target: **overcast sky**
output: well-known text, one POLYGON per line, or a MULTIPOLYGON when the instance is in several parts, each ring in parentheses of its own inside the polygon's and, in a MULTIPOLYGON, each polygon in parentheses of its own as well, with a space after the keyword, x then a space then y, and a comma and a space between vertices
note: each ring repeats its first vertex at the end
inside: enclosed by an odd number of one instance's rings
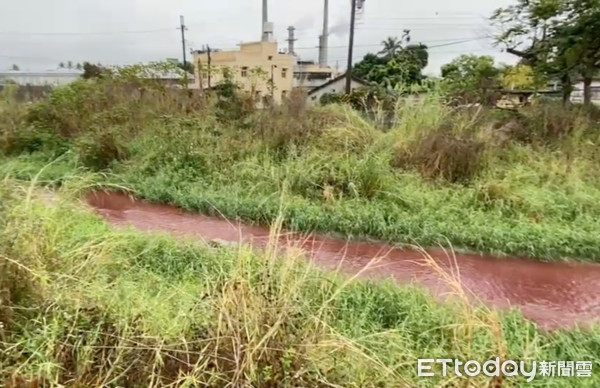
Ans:
MULTIPOLYGON (((206 44, 222 49, 235 48, 238 42, 259 40, 261 27, 261 0, 65 0, 0 0, 0 69, 4 70, 14 63, 20 66, 22 70, 42 70, 56 68, 59 62, 78 62, 89 61, 107 64, 123 64, 162 60, 169 57, 182 57, 179 25, 179 15, 184 15, 188 28, 186 39, 189 48, 197 49, 206 44)), ((404 29, 411 29, 412 42, 422 42, 430 46, 430 64, 426 72, 437 74, 441 65, 464 53, 495 56, 498 62, 514 63, 515 59, 494 47, 491 40, 485 37, 494 33, 486 19, 494 9, 511 4, 516 0, 366 0, 364 12, 357 20, 355 59, 360 59, 366 52, 377 52, 380 48, 380 42, 388 36, 401 36, 404 29), (470 40, 460 44, 456 42, 470 40)), ((269 0, 269 20, 275 23, 275 37, 283 48, 287 47, 287 26, 294 25, 297 29, 297 52, 304 59, 317 59, 318 37, 322 28, 323 0, 269 0)), ((348 39, 349 0, 330 0, 330 20, 329 59, 330 65, 345 68, 348 39)))

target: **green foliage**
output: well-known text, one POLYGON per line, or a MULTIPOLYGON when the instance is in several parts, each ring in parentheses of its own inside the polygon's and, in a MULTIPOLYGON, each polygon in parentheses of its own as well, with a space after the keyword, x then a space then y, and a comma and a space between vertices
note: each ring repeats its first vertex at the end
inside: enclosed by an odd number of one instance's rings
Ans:
POLYGON ((511 119, 517 124, 511 128, 511 137, 515 139, 529 144, 546 145, 556 145, 556 143, 566 139, 577 139, 583 136, 593 135, 594 121, 581 107, 564 107, 554 102, 555 103, 548 103, 535 107, 527 107, 515 114, 511 119))
POLYGON ((427 46, 420 44, 409 44, 411 38, 406 30, 402 40, 391 37, 382 42, 384 49, 380 52, 381 56, 369 53, 359 62, 353 67, 353 74, 358 77, 382 87, 392 89, 405 87, 409 85, 420 83, 425 77, 422 74, 422 70, 428 65, 428 57, 427 46))
POLYGON ((254 108, 254 103, 252 95, 246 102, 241 96, 240 87, 235 81, 231 69, 227 68, 222 68, 223 78, 215 87, 218 100, 216 106, 218 119, 224 122, 231 120, 238 120, 245 116, 248 111, 254 108))
MULTIPOLYGON (((568 103, 574 78, 579 75, 589 80, 600 68, 600 42, 597 38, 600 33, 600 3, 595 0, 539 0, 533 1, 519 0, 516 5, 498 9, 491 18, 501 31, 496 40, 507 47, 508 52, 520 57, 524 63, 532 66, 535 72, 544 76, 560 79, 563 89, 563 103, 568 103)), ((585 105, 591 105, 590 81, 585 86, 585 105)))
POLYGON ((107 75, 107 70, 105 69, 100 65, 95 65, 88 62, 84 62, 83 64, 83 68, 84 74, 83 72, 82 78, 87 79, 99 78, 103 76, 103 75, 107 75))
POLYGON ((462 55, 448 64, 444 65, 441 70, 444 86, 450 95, 463 103, 471 103, 475 102, 484 103, 490 103, 494 96, 493 90, 498 86, 498 76, 500 71, 494 65, 494 61, 493 57, 487 56, 462 55))
MULTIPOLYGON (((514 312, 500 313, 468 304, 465 293, 440 305, 422 290, 392 283, 352 280, 310 267, 297 250, 252 252, 248 247, 213 248, 203 243, 157 235, 143 235, 127 229, 112 230, 92 212, 70 203, 75 193, 63 189, 49 207, 34 188, 26 201, 25 189, 10 182, 0 188, 0 314, 3 346, 0 380, 15 386, 61 386, 70 387, 111 385, 129 387, 155 385, 220 387, 224 385, 273 387, 286 386, 375 386, 379 387, 420 386, 424 380, 417 376, 416 360, 423 357, 485 360, 496 355, 517 360, 595 360, 600 336, 596 327, 546 333, 514 312)), ((439 372, 428 380, 431 386, 465 385, 488 386, 497 381, 487 377, 443 377, 439 372)), ((506 379, 515 387, 577 387, 581 379, 550 379, 539 376, 529 384, 521 378, 506 379)), ((598 377, 592 373, 591 386, 598 385, 598 377)))
POLYGON ((364 56, 362 60, 357 63, 353 66, 353 75, 361 79, 370 80, 371 76, 370 74, 375 71, 375 69, 386 65, 388 61, 385 57, 382 57, 371 53, 369 53, 364 56))
POLYGON ((84 135, 79 137, 75 142, 73 146, 79 157, 82 165, 94 170, 102 170, 108 168, 114 161, 121 161, 125 159, 127 154, 122 127, 113 127, 111 128, 94 128, 84 135))
POLYGON ((319 100, 319 103, 322 105, 334 104, 341 103, 342 101, 342 95, 338 93, 324 93, 319 100))
POLYGON ((180 62, 177 65, 177 67, 186 72, 190 74, 194 74, 195 70, 195 68, 193 62, 188 61, 187 60, 185 64, 180 62))
POLYGON ((545 88, 546 80, 535 73, 534 69, 530 66, 522 64, 519 64, 514 66, 504 66, 500 71, 500 81, 503 88, 510 90, 535 90, 545 88))
POLYGON ((415 144, 411 144, 398 148, 394 156, 393 165, 397 167, 416 167, 424 178, 442 178, 449 182, 467 182, 473 179, 483 167, 483 155, 485 148, 485 143, 474 138, 472 134, 457 134, 449 127, 443 125, 440 129, 425 133, 422 138, 416 140, 415 144))
MULTIPOLYGON (((257 112, 248 109, 239 119, 225 119, 214 107, 218 100, 202 99, 201 104, 184 92, 165 96, 166 90, 147 87, 142 97, 135 88, 129 95, 123 91, 126 85, 109 78, 98 81, 77 83, 66 89, 58 89, 48 101, 17 113, 19 104, 8 109, 14 114, 14 128, 31 128, 31 135, 52 134, 62 141, 54 147, 50 141, 30 149, 33 153, 7 158, 0 171, 28 179, 68 148, 71 152, 64 160, 46 169, 40 179, 62 181, 77 168, 107 169, 107 181, 130 187, 147 199, 177 204, 188 209, 269 224, 280 210, 284 198, 283 222, 286 227, 306 231, 338 232, 352 237, 365 236, 397 242, 415 242, 427 246, 449 241, 452 245, 470 250, 522 255, 551 259, 568 256, 600 261, 597 220, 600 215, 599 169, 597 119, 584 110, 559 110, 556 106, 539 102, 515 114, 482 108, 452 109, 434 94, 398 98, 388 106, 377 100, 364 114, 336 104, 305 110, 290 105, 257 112)), ((18 147, 8 146, 13 155, 22 151, 18 147)))

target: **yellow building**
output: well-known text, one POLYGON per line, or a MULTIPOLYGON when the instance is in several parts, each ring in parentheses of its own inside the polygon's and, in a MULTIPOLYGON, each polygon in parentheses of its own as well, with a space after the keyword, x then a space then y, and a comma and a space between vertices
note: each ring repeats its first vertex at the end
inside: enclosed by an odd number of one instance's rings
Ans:
POLYGON ((240 85, 243 90, 252 94, 257 102, 267 103, 272 98, 275 103, 279 103, 291 93, 293 84, 295 59, 293 55, 280 53, 276 42, 263 41, 259 42, 245 43, 240 45, 240 49, 235 51, 211 51, 209 64, 209 53, 205 51, 197 51, 193 54, 196 71, 196 87, 205 90, 216 85, 223 80, 224 71, 230 71, 234 82, 240 85))

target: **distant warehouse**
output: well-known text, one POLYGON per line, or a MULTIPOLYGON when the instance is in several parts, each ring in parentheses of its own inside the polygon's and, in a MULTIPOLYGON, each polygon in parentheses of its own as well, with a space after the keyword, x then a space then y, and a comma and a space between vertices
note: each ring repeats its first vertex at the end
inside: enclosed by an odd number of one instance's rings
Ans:
POLYGON ((13 70, 0 72, 0 85, 5 85, 8 83, 14 83, 23 86, 56 86, 68 84, 82 77, 83 71, 74 69, 56 69, 58 70, 39 71, 38 72, 13 70))

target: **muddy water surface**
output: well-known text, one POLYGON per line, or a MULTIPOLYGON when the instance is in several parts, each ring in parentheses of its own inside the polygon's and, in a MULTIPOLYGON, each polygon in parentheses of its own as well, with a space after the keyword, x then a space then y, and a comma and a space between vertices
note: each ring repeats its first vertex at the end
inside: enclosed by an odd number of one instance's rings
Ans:
MULTIPOLYGON (((544 328, 551 329, 598 321, 600 317, 600 264, 546 263, 517 258, 499 258, 460 254, 452 255, 440 250, 429 250, 428 254, 442 270, 458 279, 474 300, 480 300, 495 307, 504 308, 508 306, 519 307, 527 317, 535 321, 544 328)), ((452 291, 441 277, 440 272, 427 263, 423 253, 379 243, 351 242, 317 235, 304 235, 287 233, 280 236, 282 246, 286 244, 300 246, 306 251, 313 262, 324 268, 341 270, 350 274, 362 271, 361 276, 378 278, 391 277, 400 282, 416 282, 427 287, 441 297, 452 291)), ((245 241, 259 247, 265 246, 269 238, 269 229, 235 223, 229 221, 185 212, 174 207, 135 200, 124 194, 98 192, 88 196, 88 202, 109 222, 116 225, 131 225, 143 230, 167 231, 177 235, 196 236, 202 239, 235 242, 245 241)))

